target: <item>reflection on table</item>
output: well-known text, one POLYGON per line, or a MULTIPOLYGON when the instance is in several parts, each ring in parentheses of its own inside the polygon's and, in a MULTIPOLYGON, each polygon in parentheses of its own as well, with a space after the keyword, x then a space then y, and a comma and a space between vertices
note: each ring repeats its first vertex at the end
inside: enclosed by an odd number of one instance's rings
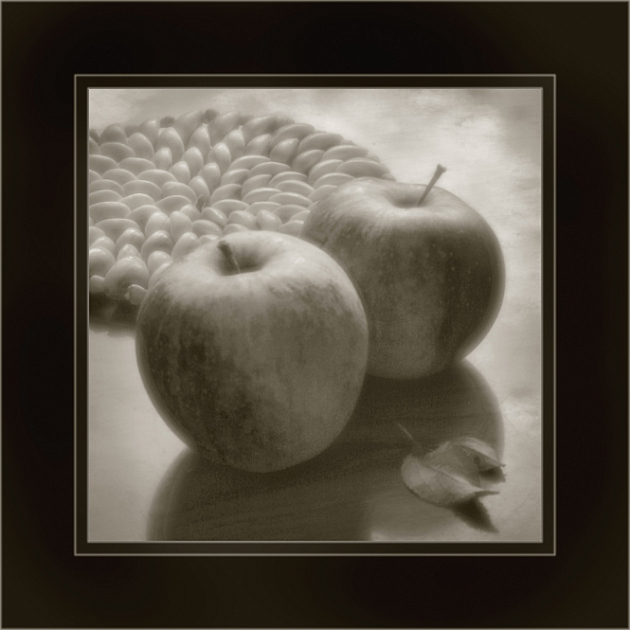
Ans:
POLYGON ((153 500, 147 539, 156 541, 203 540, 361 541, 366 540, 418 538, 429 540, 452 527, 485 533, 490 539, 499 532, 479 499, 454 510, 426 504, 405 487, 400 474, 401 461, 410 451, 410 441, 396 424, 401 423, 426 449, 436 447, 445 440, 460 436, 472 436, 487 442, 501 455, 503 450, 503 421, 495 398, 480 373, 467 362, 423 380, 397 381, 367 377, 354 414, 344 432, 332 446, 316 458, 287 470, 264 474, 241 471, 207 460, 190 450, 185 450, 167 471, 153 500))

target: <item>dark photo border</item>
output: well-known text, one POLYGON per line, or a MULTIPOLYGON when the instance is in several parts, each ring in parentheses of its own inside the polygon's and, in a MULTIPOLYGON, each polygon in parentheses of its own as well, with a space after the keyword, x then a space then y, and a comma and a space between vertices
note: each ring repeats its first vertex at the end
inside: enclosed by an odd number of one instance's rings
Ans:
POLYGON ((3 257, 2 624, 6 627, 450 627, 628 627, 627 234, 628 216, 628 6, 624 2, 458 3, 24 3, 2 4, 3 97, 2 101, 3 175, 2 253, 3 257), (75 555, 74 542, 74 252, 74 76, 90 74, 271 74, 408 75, 531 75, 556 77, 556 199, 557 501, 556 554, 551 556, 275 557, 107 557, 75 555))

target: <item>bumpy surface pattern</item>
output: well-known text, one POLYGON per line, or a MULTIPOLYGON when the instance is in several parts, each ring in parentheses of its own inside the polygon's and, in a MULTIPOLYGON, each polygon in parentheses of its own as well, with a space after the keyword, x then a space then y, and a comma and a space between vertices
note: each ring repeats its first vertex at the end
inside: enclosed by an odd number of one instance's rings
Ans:
POLYGON ((179 116, 148 120, 139 125, 126 126, 113 124, 100 131, 90 129, 88 142, 89 192, 89 285, 91 311, 112 319, 114 311, 129 318, 142 302, 149 287, 172 262, 204 243, 236 231, 257 230, 275 231, 298 236, 312 205, 343 183, 364 176, 394 179, 388 168, 367 150, 336 133, 327 132, 278 114, 259 117, 246 116, 236 112, 219 113, 211 109, 191 112, 179 116))

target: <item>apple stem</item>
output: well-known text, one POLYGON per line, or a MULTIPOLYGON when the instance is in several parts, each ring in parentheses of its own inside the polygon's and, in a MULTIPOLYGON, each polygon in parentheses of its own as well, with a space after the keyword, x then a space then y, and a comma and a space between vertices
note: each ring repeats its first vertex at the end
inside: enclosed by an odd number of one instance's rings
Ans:
POLYGON ((433 187, 437 181, 446 170, 446 168, 438 164, 435 172, 432 178, 418 201, 417 206, 420 206, 426 198, 433 187))
POLYGON ((220 240, 218 243, 218 247, 223 254, 225 258, 228 265, 234 273, 240 273, 241 271, 239 266, 235 258, 234 253, 230 245, 225 240, 220 240))

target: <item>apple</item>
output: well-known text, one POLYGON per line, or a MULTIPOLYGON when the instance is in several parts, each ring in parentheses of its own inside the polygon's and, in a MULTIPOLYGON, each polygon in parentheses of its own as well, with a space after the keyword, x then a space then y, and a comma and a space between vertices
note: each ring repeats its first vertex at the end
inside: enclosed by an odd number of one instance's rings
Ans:
POLYGON ((356 286, 367 314, 370 337, 368 373, 385 378, 417 378, 438 372, 467 355, 483 338, 496 318, 504 294, 504 263, 500 245, 494 232, 482 216, 456 196, 434 184, 445 169, 439 166, 429 185, 417 185, 376 178, 359 178, 344 184, 313 205, 300 236, 319 246, 339 262, 356 286))
POLYGON ((343 430, 355 407, 364 378, 368 354, 367 320, 362 303, 350 279, 334 260, 318 248, 294 236, 270 232, 248 231, 231 234, 203 245, 168 266, 150 288, 137 314, 136 348, 139 370, 152 402, 165 421, 190 446, 209 458, 244 470, 265 472, 284 469, 309 459, 326 449, 343 430))

